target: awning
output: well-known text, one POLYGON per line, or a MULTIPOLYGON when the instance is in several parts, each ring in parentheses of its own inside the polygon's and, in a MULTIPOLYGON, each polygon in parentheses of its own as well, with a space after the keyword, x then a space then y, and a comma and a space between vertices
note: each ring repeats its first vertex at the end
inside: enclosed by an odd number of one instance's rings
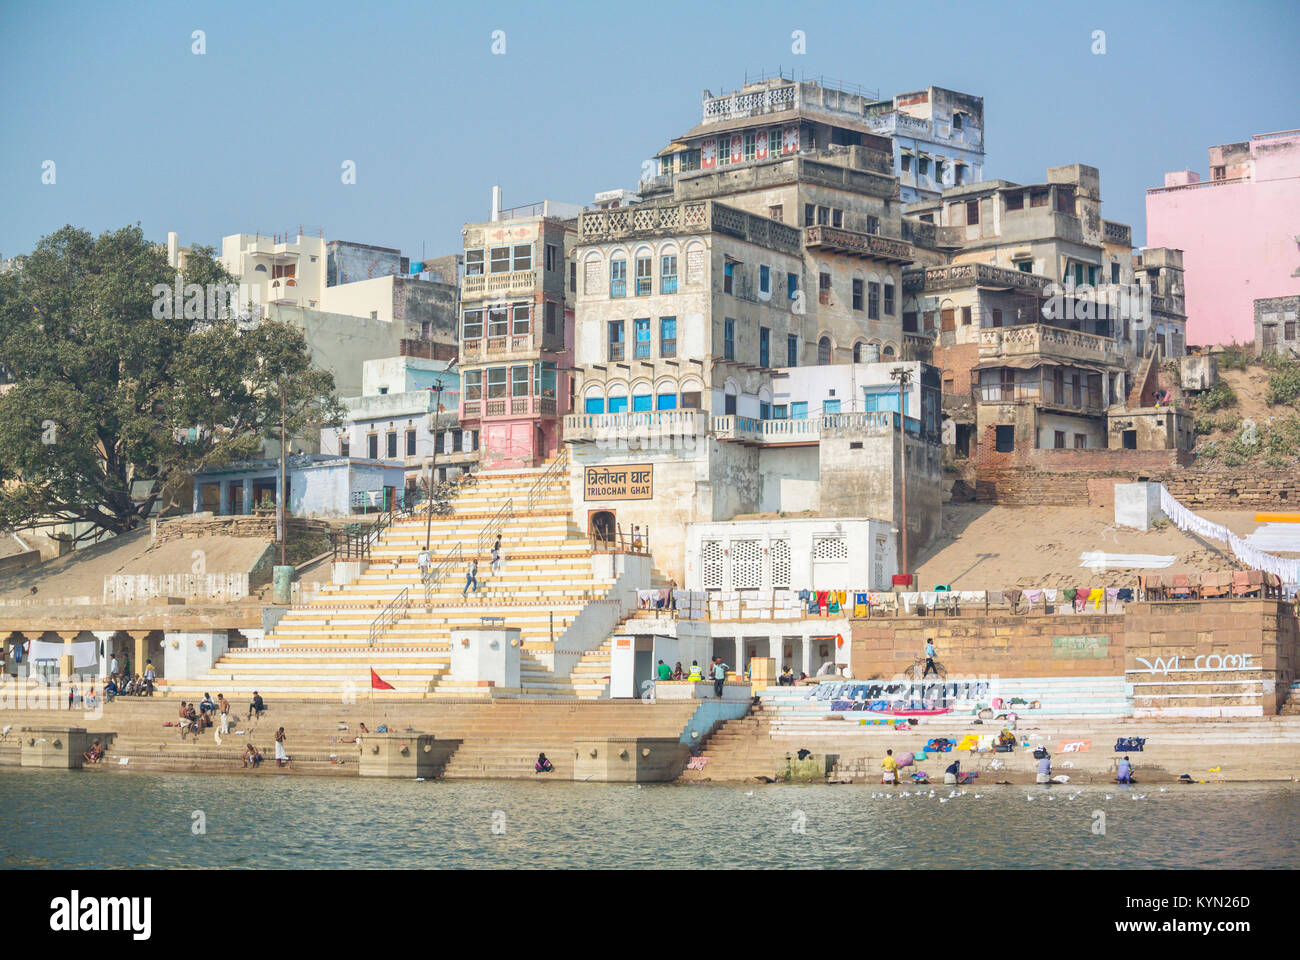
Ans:
POLYGON ((654 155, 657 157, 672 155, 689 150, 690 148, 687 144, 675 141, 654 155))
POLYGON ((1038 356, 1025 356, 1021 357, 992 358, 980 361, 970 369, 976 370, 996 368, 1032 369, 1049 362, 1038 356))

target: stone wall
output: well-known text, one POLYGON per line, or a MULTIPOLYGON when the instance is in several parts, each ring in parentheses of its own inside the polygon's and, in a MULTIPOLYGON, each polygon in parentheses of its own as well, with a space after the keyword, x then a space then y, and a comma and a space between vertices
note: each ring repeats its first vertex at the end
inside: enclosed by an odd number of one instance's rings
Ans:
POLYGON ((938 657, 949 674, 1015 677, 1125 676, 1132 685, 1136 712, 1149 716, 1270 716, 1276 714, 1300 668, 1300 625, 1294 605, 1271 599, 1133 602, 1120 614, 1047 614, 1020 616, 975 613, 958 617, 888 617, 850 620, 850 665, 856 678, 890 678, 906 671, 923 652, 926 638, 933 638, 938 657))
POLYGON ((1183 471, 1150 478, 1163 482, 1171 495, 1190 509, 1300 509, 1300 475, 1293 471, 1247 471, 1243 468, 1242 472, 1224 473, 1208 473, 1183 471))
POLYGON ((888 617, 851 620, 850 664, 855 678, 892 677, 907 670, 924 651, 926 638, 933 638, 938 656, 949 675, 972 675, 1030 677, 1069 676, 1117 676, 1124 671, 1124 614, 1068 614, 1032 616, 981 614, 957 617, 888 617))
MULTIPOLYGON (((153 539, 154 546, 178 539, 217 536, 268 539, 273 541, 276 537, 276 519, 274 514, 251 514, 245 515, 185 517, 158 523, 153 539)), ((289 517, 289 538, 307 535, 326 533, 331 529, 328 523, 322 521, 289 517)))

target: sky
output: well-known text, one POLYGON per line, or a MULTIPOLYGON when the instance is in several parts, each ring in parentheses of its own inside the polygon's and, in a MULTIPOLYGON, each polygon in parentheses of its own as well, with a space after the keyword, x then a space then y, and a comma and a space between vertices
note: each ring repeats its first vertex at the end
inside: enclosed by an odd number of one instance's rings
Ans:
POLYGON ((1100 168, 1104 217, 1133 225, 1135 244, 1145 237, 1144 190, 1162 184, 1164 171, 1191 168, 1208 177, 1206 147, 1300 126, 1300 8, 1296 0, 1248 0, 1233 4, 1186 2, 1011 3, 657 2, 302 3, 0 2, 0 253, 12 257, 68 222, 96 233, 136 223, 155 241, 176 230, 182 244, 218 245, 225 234, 323 232, 327 238, 398 247, 414 259, 459 251, 462 224, 489 218, 491 186, 501 184, 506 207, 548 199, 585 204, 600 190, 635 186, 643 161, 700 120, 702 90, 727 93, 762 71, 788 70, 876 90, 884 97, 934 84, 984 97, 986 178, 1042 183, 1047 166, 1078 162, 1100 168), (794 31, 804 32, 804 53, 793 53, 794 31), (342 182, 347 162, 355 164, 355 183, 342 182), (1106 52, 1093 53, 1102 30, 1106 52))

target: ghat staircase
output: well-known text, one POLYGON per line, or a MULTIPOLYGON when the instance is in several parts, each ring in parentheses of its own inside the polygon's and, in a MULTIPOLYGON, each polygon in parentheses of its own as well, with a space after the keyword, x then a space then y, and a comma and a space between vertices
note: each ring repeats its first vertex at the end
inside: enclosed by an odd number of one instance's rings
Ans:
POLYGON ((257 649, 231 649, 205 674, 190 680, 165 681, 161 688, 170 698, 199 699, 205 692, 245 701, 254 689, 270 700, 369 697, 371 668, 396 689, 375 696, 402 700, 529 697, 596 699, 606 695, 609 673, 609 635, 618 622, 634 613, 636 587, 651 587, 630 573, 617 580, 607 554, 599 555, 570 518, 568 472, 562 459, 534 469, 482 471, 452 499, 449 512, 431 519, 430 551, 437 576, 426 591, 417 561, 425 542, 427 514, 419 512, 392 521, 369 548, 369 564, 358 577, 345 585, 324 587, 313 599, 288 611, 257 649), (450 680, 450 633, 455 628, 481 625, 490 617, 521 630, 520 687, 512 689, 463 684, 450 680), (504 565, 495 575, 490 568, 491 543, 500 533, 504 565), (466 570, 473 559, 479 560, 477 592, 464 593, 466 570))

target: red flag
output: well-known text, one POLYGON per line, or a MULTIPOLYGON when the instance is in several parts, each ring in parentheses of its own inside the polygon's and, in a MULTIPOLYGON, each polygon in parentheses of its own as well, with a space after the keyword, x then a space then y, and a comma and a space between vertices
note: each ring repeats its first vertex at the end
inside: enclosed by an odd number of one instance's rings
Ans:
POLYGON ((371 685, 372 689, 389 690, 395 689, 392 685, 381 679, 374 669, 370 667, 371 681, 371 685))

